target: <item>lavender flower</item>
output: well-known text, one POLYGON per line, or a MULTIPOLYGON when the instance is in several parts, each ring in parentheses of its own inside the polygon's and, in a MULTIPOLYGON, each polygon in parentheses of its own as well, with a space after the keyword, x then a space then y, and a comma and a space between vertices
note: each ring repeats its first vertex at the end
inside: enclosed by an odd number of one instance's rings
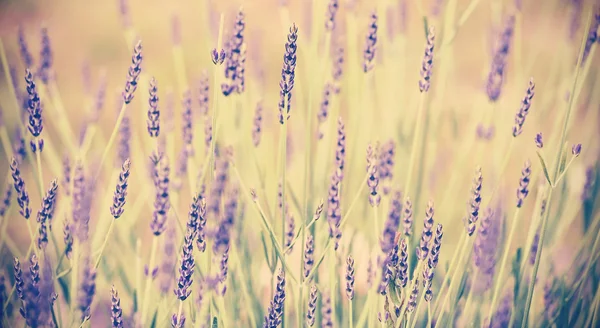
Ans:
POLYGON ((551 272, 551 275, 547 281, 544 285, 543 291, 544 307, 545 311, 544 312, 544 316, 548 319, 554 318, 558 309, 560 305, 558 302, 560 300, 554 287, 554 284, 556 279, 551 272))
POLYGON ((341 221, 341 216, 340 197, 339 192, 340 180, 337 173, 333 173, 330 179, 330 185, 328 197, 327 218, 329 225, 329 233, 330 237, 335 239, 335 243, 334 248, 337 250, 341 236, 341 231, 340 227, 341 221))
POLYGON ((596 5, 594 16, 594 18, 591 23, 589 32, 587 37, 582 60, 582 63, 585 62, 589 55, 591 48, 594 43, 600 39, 598 36, 598 29, 600 25, 600 10, 596 5))
POLYGON ((504 73, 510 47, 510 43, 513 35, 515 23, 515 17, 510 15, 505 22, 503 31, 499 38, 493 57, 489 74, 487 80, 486 90, 488 98, 492 102, 497 101, 500 96, 504 79, 504 73))
MULTIPOLYGON (((382 145, 380 149, 379 158, 378 168, 379 178, 381 182, 387 181, 391 182, 393 175, 394 160, 395 150, 395 142, 391 139, 382 145)), ((388 194, 390 190, 388 186, 384 186, 383 190, 384 194, 388 194)))
POLYGON ((309 233, 306 238, 305 248, 304 255, 304 276, 306 279, 309 275, 314 265, 314 240, 313 235, 309 233))
POLYGON ((326 31, 332 31, 335 27, 335 19, 338 8, 338 0, 330 0, 328 6, 326 14, 325 27, 326 31))
POLYGON ((224 296, 226 291, 226 283, 228 272, 229 247, 227 247, 223 253, 221 257, 220 266, 219 279, 222 286, 220 293, 221 296, 224 296))
POLYGON ((524 199, 526 198, 529 192, 528 188, 530 180, 531 170, 531 164, 528 159, 523 166, 521 178, 519 183, 519 187, 517 190, 517 206, 518 208, 522 207, 524 199))
POLYGON ((24 298, 23 292, 24 286, 24 282, 21 268, 19 259, 15 257, 14 260, 13 266, 15 282, 15 292, 19 299, 23 300, 24 298))
POLYGON ((366 73, 371 70, 374 66, 374 60, 376 55, 377 45, 378 15, 373 11, 370 18, 370 22, 366 38, 365 45, 363 53, 363 71, 366 73))
POLYGON ((212 124, 211 120, 208 116, 205 118, 204 125, 205 145, 205 155, 208 155, 209 152, 211 147, 212 141, 212 124))
POLYGON ((222 65, 226 58, 226 53, 224 49, 221 49, 220 53, 216 48, 213 48, 211 51, 211 59, 214 65, 222 65))
POLYGON ((412 208, 412 203, 409 197, 407 196, 405 200, 405 204, 403 214, 403 232, 406 237, 410 237, 412 234, 413 215, 412 208))
MULTIPOLYGON (((286 210, 286 217, 285 238, 285 247, 288 248, 290 253, 292 250, 292 243, 294 239, 295 235, 295 222, 294 217, 292 213, 286 210)), ((286 208, 287 210, 287 205, 286 208)))
POLYGON ((179 317, 178 319, 177 314, 173 314, 171 322, 171 326, 174 328, 183 328, 185 325, 185 321, 186 319, 184 314, 182 313, 179 317))
POLYGON ((432 71, 433 59, 433 54, 435 38, 435 30, 433 26, 430 26, 427 35, 427 41, 421 68, 420 72, 421 78, 419 82, 419 88, 420 92, 428 92, 430 85, 430 80, 432 71))
POLYGON ((175 239, 177 234, 175 228, 171 225, 169 225, 166 230, 165 237, 165 241, 163 245, 162 251, 162 261, 160 265, 160 289, 162 294, 166 294, 172 290, 172 286, 173 280, 174 270, 176 263, 176 253, 175 239))
POLYGON ((113 328, 123 328, 122 309, 120 303, 120 299, 118 295, 118 293, 114 286, 112 286, 111 291, 111 323, 113 328))
POLYGON ((70 224, 65 220, 64 223, 63 231, 64 235, 65 251, 65 255, 69 260, 71 257, 72 252, 73 248, 73 242, 74 242, 70 224))
POLYGON ((486 128, 483 124, 479 123, 477 127, 477 136, 479 139, 486 140, 490 140, 492 139, 494 135, 495 129, 493 125, 486 128))
POLYGON ((434 214, 434 203, 430 200, 427 206, 426 213, 424 221, 424 227, 421 236, 420 243, 417 249, 417 258, 420 260, 425 260, 429 253, 429 245, 432 235, 432 229, 434 222, 433 216, 434 214))
MULTIPOLYGON (((115 162, 115 166, 119 167, 122 163, 129 159, 131 155, 130 146, 131 135, 130 120, 129 114, 126 112, 123 118, 119 127, 117 139, 117 156, 115 162)), ((118 111, 121 107, 122 101, 123 100, 119 99, 118 104, 118 111)))
MULTIPOLYGON (((229 96, 232 92, 243 93, 245 86, 245 71, 246 49, 246 45, 244 41, 245 21, 245 17, 244 12, 240 9, 237 15, 233 29, 233 36, 226 42, 225 51, 228 55, 225 57, 218 56, 218 59, 215 64, 221 62, 221 58, 225 58, 225 77, 231 82, 222 84, 222 91, 225 96, 229 96)), ((213 57, 213 63, 214 61, 214 54, 213 57)))
POLYGON ((325 123, 329 114, 329 108, 331 101, 331 96, 333 92, 335 87, 331 83, 327 83, 324 87, 322 99, 320 106, 319 113, 318 111, 317 116, 319 127, 319 129, 317 133, 317 137, 319 140, 323 138, 324 134, 320 130, 320 126, 325 123))
POLYGON ((542 134, 541 132, 536 134, 535 141, 536 147, 540 149, 543 148, 543 139, 542 134))
POLYGON ((37 74, 44 84, 48 84, 50 78, 53 61, 53 55, 47 28, 42 26, 41 33, 41 39, 40 66, 38 69, 37 74))
POLYGON ((33 64, 33 59, 26 41, 25 34, 23 29, 22 26, 19 26, 17 33, 18 42, 20 55, 23 62, 24 66, 28 68, 33 67, 34 63, 33 64))
POLYGON ((158 90, 156 81, 153 76, 149 83, 149 97, 148 104, 149 102, 148 112, 147 129, 149 134, 151 138, 158 138, 160 131, 160 121, 159 123, 160 116, 160 112, 158 108, 158 103, 159 99, 157 94, 158 90))
POLYGON ((320 217, 324 208, 324 203, 322 198, 319 202, 319 204, 316 209, 314 214, 312 220, 316 222, 320 217))
POLYGON ((596 175, 593 167, 591 166, 590 166, 586 168, 585 180, 581 196, 581 200, 584 201, 590 200, 593 196, 593 189, 595 182, 596 175))
POLYGON ((574 144, 572 148, 572 155, 575 155, 573 156, 577 157, 579 156, 581 152, 582 146, 581 144, 574 144))
POLYGON ((132 62, 129 68, 126 82, 124 90, 122 94, 124 103, 129 104, 133 99, 135 90, 137 89, 138 80, 141 72, 141 66, 143 58, 142 51, 142 45, 141 41, 138 41, 134 48, 132 58, 132 62))
POLYGON ((169 171, 170 173, 168 162, 164 155, 160 156, 155 154, 153 157, 153 161, 155 169, 156 170, 154 180, 155 178, 156 196, 154 206, 153 218, 150 225, 154 235, 158 236, 164 232, 167 215, 170 209, 169 192, 169 171))
POLYGON ((332 75, 335 85, 332 85, 334 91, 337 95, 340 91, 340 87, 339 85, 343 75, 344 53, 344 47, 338 47, 334 52, 333 56, 332 71, 332 75))
POLYGON ((30 258, 29 272, 29 276, 26 277, 21 274, 21 278, 24 283, 22 287, 22 305, 19 310, 20 314, 24 318, 27 325, 31 327, 45 327, 50 325, 51 319, 50 311, 52 304, 56 298, 56 294, 53 292, 52 275, 52 269, 47 261, 41 276, 40 271, 40 267, 36 255, 32 254, 30 258))
POLYGON ((258 102, 255 109, 254 121, 252 133, 252 138, 253 144, 256 148, 260 144, 262 128, 262 119, 263 121, 262 115, 263 109, 262 102, 258 102))
POLYGON ((191 206, 189 215, 195 217, 196 223, 197 235, 196 246, 200 252, 204 252, 206 248, 206 228, 205 230, 206 222, 206 200, 202 197, 200 195, 196 195, 194 198, 191 206))
POLYGON ((285 47, 285 52, 283 60, 282 77, 280 84, 280 99, 278 107, 279 107, 279 120, 280 124, 284 124, 284 117, 287 121, 290 116, 292 93, 294 85, 296 62, 296 55, 297 47, 298 29, 295 24, 290 28, 285 47))
POLYGON ((515 123, 512 130, 513 137, 516 137, 521 134, 523 125, 530 108, 532 99, 534 95, 535 84, 532 77, 529 82, 529 85, 525 95, 522 101, 521 106, 515 117, 515 123))
POLYGON ((9 183, 8 183, 4 192, 2 195, 2 198, 0 198, 0 217, 4 217, 5 214, 8 208, 10 207, 12 195, 13 186, 9 183))
POLYGON ((13 148, 14 152, 14 155, 16 159, 19 164, 23 162, 25 159, 27 154, 26 151, 25 140, 22 133, 20 129, 16 129, 15 132, 13 148))
POLYGON ((321 326, 322 328, 327 327, 331 328, 332 326, 333 328, 332 315, 332 309, 331 298, 328 291, 325 291, 322 295, 322 307, 321 311, 322 319, 321 326))
POLYGON ((182 255, 181 264, 179 270, 179 276, 177 280, 177 285, 174 291, 177 298, 182 301, 186 300, 191 293, 190 287, 191 287, 193 280, 193 275, 195 264, 193 254, 193 242, 195 237, 196 231, 188 227, 184 240, 184 243, 182 247, 182 255))
POLYGON ((58 186, 56 179, 51 182, 51 185, 43 199, 41 207, 37 214, 37 222, 39 223, 39 227, 37 245, 40 250, 44 249, 48 242, 48 234, 47 232, 51 217, 55 204, 57 190, 58 186))
POLYGON ((419 291, 419 283, 418 279, 415 278, 409 298, 408 303, 406 310, 408 313, 412 313, 414 311, 417 304, 417 299, 419 291))
POLYGON ((474 233, 479 216, 479 213, 481 201, 481 197, 482 177, 481 167, 476 168, 476 174, 473 180, 469 204, 468 217, 464 221, 467 234, 470 236, 474 233))
POLYGON ((315 321, 315 315, 317 303, 317 288, 314 284, 311 288, 308 303, 308 309, 306 315, 306 322, 307 326, 311 327, 314 325, 315 321))
POLYGON ((394 193, 390 199, 390 207, 388 216, 385 224, 382 238, 380 241, 380 245, 383 253, 388 253, 394 247, 397 230, 400 224, 401 215, 402 211, 401 192, 398 190, 394 192, 394 193))
POLYGON ((338 135, 337 140, 335 158, 335 163, 337 171, 336 170, 337 177, 341 182, 344 176, 343 172, 344 170, 345 162, 346 140, 345 127, 341 117, 340 116, 338 120, 338 124, 337 135, 338 135))
POLYGON ((16 159, 13 157, 11 161, 10 169, 14 184, 13 185, 15 189, 17 196, 17 201, 19 205, 20 209, 20 214, 26 219, 30 218, 31 210, 29 204, 29 196, 26 190, 25 183, 21 176, 21 174, 16 159))
POLYGON ((184 92, 182 102, 183 111, 182 122, 182 127, 184 146, 186 156, 190 157, 194 155, 193 143, 193 129, 192 125, 193 121, 192 105, 191 92, 189 89, 184 92))
POLYGON ((116 186, 113 199, 113 203, 110 209, 111 214, 116 220, 122 215, 124 211, 124 207, 127 193, 128 183, 128 179, 130 172, 130 162, 128 158, 124 163, 119 177, 119 181, 116 186))
POLYGON ((495 328, 508 327, 511 315, 512 304, 513 296, 509 291, 504 297, 494 315, 490 325, 488 326, 491 328, 495 328))
POLYGON ((400 248, 399 246, 400 254, 398 263, 397 278, 399 280, 400 284, 403 288, 407 285, 408 281, 408 254, 407 250, 408 246, 408 240, 405 238, 403 238, 400 243, 400 248))
POLYGON ((347 264, 346 269, 346 293, 347 299, 351 301, 354 297, 354 260, 352 256, 348 256, 346 263, 347 264))
POLYGON ((91 305, 95 294, 96 282, 95 284, 96 273, 95 269, 91 265, 90 260, 88 257, 84 263, 83 274, 80 286, 78 300, 78 307, 82 314, 81 320, 89 319, 91 312, 91 305))
MULTIPOLYGON (((27 86, 27 91, 29 96, 28 109, 29 114, 28 125, 28 129, 34 138, 39 138, 40 135, 43 129, 42 114, 43 108, 39 96, 36 85, 33 79, 33 75, 28 68, 26 71, 25 79, 27 86)), ((43 148, 43 139, 39 139, 31 142, 32 152, 36 152, 38 147, 41 152, 43 148)))
POLYGON ((536 233, 532 242, 530 250, 529 262, 532 267, 535 263, 540 240, 540 230, 539 228, 536 232, 536 233))
POLYGON ((203 70, 200 79, 198 83, 198 88, 199 96, 198 100, 200 112, 201 116, 207 116, 209 111, 209 91, 210 85, 208 73, 206 70, 203 70))
POLYGON ((425 293, 424 297, 427 302, 431 301, 432 297, 433 297, 431 289, 434 275, 434 270, 438 264, 442 238, 443 236, 443 227, 441 224, 437 224, 436 232, 431 251, 428 258, 427 265, 423 272, 423 286, 425 289, 425 293))
POLYGON ((285 298, 285 272, 282 270, 280 270, 277 276, 277 280, 276 291, 274 297, 269 306, 268 313, 265 317, 264 328, 276 328, 281 324, 282 320, 283 310, 285 298))
POLYGON ((377 158, 377 145, 374 149, 369 143, 367 150, 367 175, 368 173, 367 185, 370 190, 369 198, 369 202, 372 207, 376 207, 380 204, 381 197, 378 193, 379 175, 378 171, 377 158))

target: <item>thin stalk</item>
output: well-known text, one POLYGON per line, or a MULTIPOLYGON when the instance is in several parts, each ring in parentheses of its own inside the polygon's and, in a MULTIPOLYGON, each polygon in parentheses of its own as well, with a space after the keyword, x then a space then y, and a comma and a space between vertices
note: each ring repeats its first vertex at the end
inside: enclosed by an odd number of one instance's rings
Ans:
POLYGON ((427 302, 427 306, 428 306, 427 310, 428 316, 427 314, 428 319, 427 321, 426 328, 428 328, 432 327, 432 317, 431 306, 431 302, 427 302))
MULTIPOLYGON (((456 265, 458 265, 457 258, 462 250, 463 245, 466 241, 466 235, 462 234, 454 253, 452 258, 450 262, 450 266, 448 270, 444 276, 444 279, 440 287, 439 293, 437 294, 441 296, 444 289, 448 282, 450 278, 450 274, 456 265)), ((441 297, 437 297, 433 307, 435 312, 438 308, 439 301, 441 300, 441 297)))
MULTIPOLYGON (((99 265, 100 261, 102 257, 103 252, 107 244, 109 237, 111 236, 115 221, 116 221, 116 219, 112 219, 105 237, 99 252, 94 268, 97 269, 99 265)), ((151 267, 150 270, 152 270, 151 267)))
MULTIPOLYGON (((459 246, 459 252, 460 256, 458 261, 456 263, 457 267, 455 271, 453 272, 450 284, 442 305, 440 307, 440 311, 436 320, 436 324, 440 324, 444 313, 444 309, 453 291, 454 287, 458 280, 462 280, 457 278, 461 278, 464 271, 459 270, 462 263, 465 255, 465 248, 468 244, 468 240, 464 237, 465 235, 463 234, 463 239, 464 239, 463 243, 459 246), (457 271, 461 271, 460 276, 456 277, 457 271)), ((446 278, 444 284, 447 282, 446 278)))
MULTIPOLYGON (((112 145, 114 142, 123 119, 124 118, 127 105, 124 101, 123 103, 118 116, 114 127, 107 144, 104 150, 100 161, 98 167, 101 168, 103 167, 103 164, 111 149, 112 145)), ((96 173, 94 180, 95 182, 99 176, 102 171, 100 168, 96 173)))
MULTIPOLYGON (((218 99, 218 67, 214 65, 213 70, 213 97, 212 102, 213 106, 212 111, 212 121, 213 135, 211 141, 209 159, 209 168, 205 167, 205 173, 207 169, 211 169, 211 178, 213 175, 215 155, 215 148, 217 136, 218 99)), ((223 12, 220 16, 220 21, 218 37, 217 44, 217 49, 221 49, 223 40, 224 18, 223 12)), ((203 179, 201 180, 197 187, 201 187, 203 179)), ((203 177, 204 179, 204 172, 203 177)))
POLYGON ((404 191, 406 194, 410 194, 410 187, 415 163, 416 155, 418 147, 418 142, 421 142, 421 131, 423 123, 423 110, 425 99, 425 92, 421 92, 418 103, 416 120, 417 120, 413 135, 410 158, 408 167, 406 181, 404 191))
POLYGON ((498 179, 498 183, 496 184, 489 197, 487 201, 487 206, 492 203, 492 201, 495 195, 499 189, 502 183, 502 179, 506 169, 512 153, 512 151, 514 147, 515 137, 512 137, 502 163, 498 179))
POLYGON ((465 314, 465 318, 474 318, 474 316, 469 316, 470 312, 468 312, 472 303, 472 299, 474 291, 474 285, 478 278, 480 272, 479 268, 476 268, 472 279, 471 280, 471 285, 467 298, 463 312, 465 314))
MULTIPOLYGON (((238 275, 241 282, 241 286, 242 292, 247 303, 251 303, 252 301, 249 293, 247 284, 245 282, 247 281, 243 270, 244 269, 240 261, 239 254, 237 250, 237 247, 233 247, 232 250, 233 259, 234 259, 237 270, 238 275)), ((249 318, 251 327, 256 327, 257 323, 254 311, 248 311, 249 318)))
MULTIPOLYGON (((144 290, 143 296, 144 298, 142 304, 143 304, 142 308, 141 317, 142 326, 146 321, 146 312, 147 312, 150 299, 150 291, 152 279, 151 278, 151 274, 149 273, 146 279, 146 284, 144 290)), ((154 236, 153 238, 151 249, 149 265, 148 264, 149 272, 153 270, 158 244, 158 236, 154 236)))
MULTIPOLYGON (((569 102, 562 129, 560 142, 558 143, 559 147, 555 161, 554 175, 553 175, 555 182, 558 176, 560 167, 560 160, 563 155, 565 141, 570 117, 575 101, 575 91, 579 77, 584 50, 592 20, 592 12, 590 9, 588 16, 586 28, 581 43, 576 67, 574 80, 572 85, 570 94, 574 96, 569 97, 569 102)), ((543 249, 544 239, 546 234, 547 224, 550 212, 550 206, 553 192, 553 188, 549 188, 549 190, 546 203, 548 207, 542 221, 542 226, 540 234, 540 245, 537 252, 532 274, 528 288, 527 300, 525 305, 523 318, 521 325, 526 326, 528 322, 529 313, 532 302, 535 285, 534 283, 536 280, 543 249)))
POLYGON ((588 259, 583 273, 574 285, 571 290, 568 296, 566 297, 565 302, 570 300, 574 295, 577 291, 581 285, 586 279, 592 266, 593 261, 596 257, 595 255, 598 249, 600 242, 600 233, 597 233, 591 251, 591 253, 588 259))
POLYGON ((352 300, 349 300, 348 305, 348 312, 349 324, 349 328, 354 328, 353 315, 353 304, 352 300))

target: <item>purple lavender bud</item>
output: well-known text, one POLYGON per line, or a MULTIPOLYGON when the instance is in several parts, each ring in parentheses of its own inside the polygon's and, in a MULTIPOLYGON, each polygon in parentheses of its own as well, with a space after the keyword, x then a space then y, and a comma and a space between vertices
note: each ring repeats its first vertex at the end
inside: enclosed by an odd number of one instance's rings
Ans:
POLYGON ((415 279, 409 298, 406 310, 408 313, 412 313, 414 311, 417 304, 417 299, 419 291, 419 283, 418 279, 415 279))
POLYGON ((64 235, 65 251, 65 255, 69 260, 71 257, 73 246, 73 242, 74 242, 70 224, 65 220, 64 223, 63 231, 64 235))
POLYGON ((486 128, 483 124, 479 123, 477 127, 477 136, 479 139, 486 140, 490 140, 493 138, 495 130, 494 126, 492 125, 486 128))
POLYGON ((332 70, 332 75, 333 79, 336 83, 333 90, 337 95, 340 91, 339 84, 341 80, 343 75, 344 57, 344 48, 338 47, 334 52, 332 70))
POLYGON ((518 208, 522 207, 524 199, 526 198, 529 192, 528 187, 530 181, 531 169, 531 164, 529 160, 527 160, 524 165, 522 172, 521 178, 519 183, 519 187, 517 190, 517 206, 518 208))
POLYGON ((214 65, 221 65, 224 61, 226 57, 226 53, 224 49, 221 49, 220 53, 216 48, 213 48, 211 51, 211 59, 214 65))
POLYGON ((421 78, 419 81, 419 88, 420 92, 427 92, 430 87, 430 80, 432 71, 433 61, 433 54, 435 38, 435 30, 433 26, 430 26, 427 35, 427 41, 421 68, 420 72, 421 78))
POLYGON ((436 230, 435 236, 432 247, 431 246, 431 251, 427 260, 427 266, 423 272, 423 285, 426 289, 426 294, 428 290, 431 294, 431 290, 430 290, 434 275, 434 270, 438 264, 442 238, 443 236, 443 226, 440 224, 438 224, 436 230))
POLYGON ((349 301, 353 300, 354 296, 354 260, 352 256, 348 256, 346 263, 347 264, 346 269, 346 295, 349 301))
POLYGON ((258 102, 255 109, 254 121, 252 133, 252 137, 253 145, 257 148, 260 143, 262 131, 262 122, 263 118, 262 117, 263 107, 262 102, 258 102))
POLYGON ((195 237, 196 231, 188 227, 182 248, 182 255, 181 264, 179 270, 179 276, 177 280, 177 285, 174 291, 177 298, 182 301, 186 300, 191 293, 190 287, 191 287, 193 280, 193 275, 195 264, 193 253, 193 242, 195 237))
POLYGON ((285 274, 283 270, 280 270, 277 276, 276 292, 272 301, 271 301, 263 327, 274 328, 278 327, 282 323, 283 308, 286 295, 285 294, 285 274))
POLYGON ((338 10, 338 0, 330 0, 328 6, 326 14, 325 27, 326 31, 332 31, 335 27, 335 20, 336 14, 338 10))
POLYGON ((376 145, 374 149, 370 143, 367 149, 367 175, 368 173, 367 185, 370 189, 369 198, 369 202, 372 207, 376 207, 380 204, 381 197, 378 193, 379 176, 377 163, 378 161, 377 155, 378 151, 378 146, 376 145))
POLYGON ((84 263, 83 275, 80 286, 78 300, 78 307, 82 314, 81 320, 89 319, 91 315, 91 306, 95 293, 96 284, 95 281, 96 277, 96 273, 95 269, 91 265, 90 260, 88 257, 84 263))
POLYGON ((402 222, 403 220, 403 232, 406 237, 410 237, 412 234, 413 215, 412 208, 412 203, 409 197, 407 196, 405 200, 405 204, 404 208, 402 222))
POLYGON ((515 21, 515 17, 510 15, 506 20, 502 33, 499 37, 498 43, 494 51, 494 54, 492 59, 491 68, 487 80, 486 90, 488 97, 491 102, 497 101, 500 96, 504 79, 504 75, 511 42, 514 31, 515 21))
POLYGON ((324 328, 328 327, 331 328, 333 327, 332 316, 332 307, 330 293, 326 290, 322 295, 322 307, 321 312, 322 318, 321 327, 324 328))
POLYGON ((13 157, 11 161, 10 169, 14 184, 13 185, 15 189, 17 196, 17 201, 19 205, 20 209, 20 214, 26 219, 30 218, 31 210, 29 204, 29 196, 26 190, 25 183, 21 176, 21 174, 16 159, 13 157))
POLYGON ((554 287, 555 280, 556 278, 551 274, 547 281, 544 285, 543 292, 544 298, 544 315, 548 320, 554 317, 560 305, 558 302, 560 298, 556 291, 554 287))
POLYGON ((128 184, 128 179, 130 172, 130 162, 128 158, 123 164, 121 172, 119 176, 119 181, 116 186, 113 199, 113 203, 110 209, 111 214, 116 220, 122 215, 124 211, 124 207, 126 199, 128 184))
POLYGON ((208 155, 209 152, 211 147, 213 134, 213 131, 211 119, 207 116, 205 119, 204 124, 205 145, 205 155, 208 155))
POLYGON ((165 224, 170 207, 169 192, 169 173, 170 171, 168 161, 163 154, 162 156, 154 154, 153 160, 155 171, 154 182, 155 180, 156 193, 153 216, 150 226, 155 236, 159 236, 165 229, 165 224))
POLYGON ((317 221, 320 217, 324 208, 324 203, 322 198, 319 202, 319 204, 316 209, 314 214, 312 220, 317 221))
POLYGON ((22 27, 23 26, 19 26, 17 33, 19 49, 20 55, 23 62, 24 66, 28 68, 33 67, 34 63, 33 62, 33 58, 29 50, 29 48, 27 44, 24 31, 22 27))
POLYGON ((53 55, 47 28, 42 26, 41 33, 41 40, 40 65, 37 72, 37 76, 41 79, 44 84, 48 84, 51 74, 52 67, 53 61, 53 55))
POLYGON ((535 93, 534 91, 535 85, 532 77, 529 82, 529 85, 525 95, 522 101, 521 106, 515 117, 515 123, 512 130, 513 137, 516 137, 521 134, 523 125, 530 108, 532 99, 535 93))
POLYGON ((398 265, 397 275, 401 285, 404 289, 408 282, 408 254, 407 250, 408 246, 408 240, 405 238, 403 238, 400 243, 400 254, 399 258, 398 265))
POLYGON ((22 134, 20 129, 16 129, 15 132, 13 148, 15 157, 17 161, 18 164, 22 163, 25 159, 27 154, 26 150, 25 141, 23 134, 22 134))
POLYGON ((370 21, 366 38, 365 45, 363 53, 363 71, 366 73, 370 71, 374 66, 374 60, 376 55, 377 45, 378 18, 377 13, 373 11, 370 17, 370 21))
MULTIPOLYGON (((130 158, 131 154, 130 147, 131 137, 130 118, 128 113, 126 112, 123 118, 119 127, 117 139, 117 155, 115 162, 115 166, 118 167, 125 161, 130 158)), ((122 99, 119 99, 118 104, 118 110, 120 110, 122 103, 122 99)))
POLYGON ((372 287, 375 274, 375 271, 373 266, 373 262, 370 256, 367 266, 367 285, 369 290, 372 287))
POLYGON ((190 211, 190 216, 194 216, 197 223, 197 235, 196 246, 200 252, 204 252, 206 248, 206 201, 202 196, 196 195, 193 200, 190 211))
MULTIPOLYGON (((379 177, 382 182, 385 180, 391 182, 393 175, 395 148, 396 146, 394 141, 391 138, 388 142, 384 143, 380 149, 378 167, 379 177)), ((388 194, 390 189, 384 186, 384 194, 388 194)))
POLYGON ((280 88, 279 115, 279 120, 280 124, 284 124, 284 119, 288 120, 290 116, 292 93, 295 81, 296 55, 297 48, 298 28, 294 23, 290 28, 285 47, 285 53, 283 59, 283 66, 281 75, 280 88))
POLYGON ((48 242, 48 233, 47 231, 50 224, 51 216, 55 205, 57 189, 58 187, 57 181, 56 179, 51 182, 51 185, 43 199, 41 207, 37 214, 37 221, 39 224, 38 236, 37 245, 40 250, 44 249, 48 242))
POLYGON ((4 217, 5 214, 8 208, 10 207, 12 195, 13 186, 9 183, 8 183, 5 190, 0 199, 0 217, 4 217))
POLYGON ((542 134, 541 132, 536 134, 535 141, 536 147, 540 149, 543 148, 543 139, 542 134))
POLYGON ((285 237, 285 247, 290 249, 289 250, 288 252, 291 252, 293 247, 292 243, 294 239, 295 235, 295 222, 293 214, 286 210, 286 216, 285 237))
POLYGON ((228 272, 228 264, 229 252, 229 248, 226 248, 226 249, 222 255, 220 263, 220 268, 219 277, 222 287, 220 295, 224 297, 226 290, 226 283, 228 272))
POLYGON ((334 247, 336 251, 337 250, 341 236, 341 230, 339 227, 341 223, 341 216, 340 197, 339 192, 340 180, 337 173, 334 172, 330 179, 330 186, 328 196, 327 219, 329 226, 329 232, 330 238, 335 238, 335 243, 334 247))
POLYGON ((159 136, 160 130, 160 112, 158 108, 158 103, 159 99, 157 94, 158 92, 156 80, 153 76, 149 83, 149 99, 148 101, 149 105, 148 110, 147 129, 149 134, 151 138, 155 138, 159 136))
POLYGON ((470 236, 474 233, 479 216, 479 212, 480 208, 481 200, 482 176, 481 167, 477 167, 475 176, 473 179, 470 198, 469 203, 468 218, 466 218, 465 223, 466 232, 470 236))
POLYGON ((394 247, 397 230, 400 224, 401 215, 402 211, 402 204, 401 200, 402 196, 401 192, 398 190, 394 192, 394 193, 390 199, 390 207, 388 216, 385 224, 382 238, 380 241, 380 245, 383 253, 388 253, 394 247))
POLYGON ((434 214, 434 206, 433 201, 429 200, 427 207, 424 221, 424 225, 419 245, 417 249, 417 258, 422 261, 426 259, 429 253, 429 244, 432 237, 432 229, 434 222, 433 216, 434 214))
POLYGON ((200 112, 201 116, 207 116, 209 111, 209 91, 210 85, 208 72, 205 70, 203 70, 200 79, 198 83, 198 88, 199 96, 198 100, 200 112))
POLYGON ((344 176, 343 172, 344 170, 345 162, 346 140, 345 127, 341 117, 339 117, 338 122, 338 126, 337 135, 338 133, 336 148, 335 159, 335 163, 337 170, 336 172, 339 180, 342 181, 344 176))
POLYGON ((315 315, 317 303, 317 288, 314 284, 311 288, 308 303, 308 307, 306 315, 306 322, 307 326, 311 327, 314 325, 315 321, 315 315))
POLYGON ((538 229, 535 235, 531 245, 529 261, 530 265, 534 266, 536 259, 536 255, 538 250, 540 239, 540 230, 538 229))
MULTIPOLYGON (((381 266, 382 267, 380 283, 378 287, 378 293, 382 295, 386 295, 387 293, 387 288, 392 277, 393 272, 391 270, 393 266, 392 262, 392 258, 391 254, 388 254, 383 261, 383 262, 381 266)), ((391 250, 393 251, 389 253, 391 253, 395 250, 391 250)))
POLYGON ((578 157, 580 154, 582 149, 582 145, 580 144, 574 144, 572 148, 572 155, 575 155, 573 156, 578 157))
POLYGON ((177 318, 177 314, 173 314, 171 322, 171 326, 174 328, 183 328, 185 325, 185 321, 186 319, 184 314, 183 313, 178 317, 177 318))
POLYGON ((123 328, 122 309, 120 303, 120 299, 118 295, 118 293, 114 286, 112 286, 111 291, 111 320, 112 328, 123 328))
POLYGON ((334 87, 331 83, 327 83, 324 87, 322 99, 320 106, 319 112, 317 113, 317 117, 319 126, 319 130, 317 136, 319 140, 323 138, 324 134, 320 130, 320 126, 326 122, 329 112, 329 108, 331 100, 331 96, 334 89, 334 87))
POLYGON ((188 88, 183 94, 182 103, 183 110, 182 117, 182 129, 184 145, 186 156, 190 157, 194 155, 193 140, 193 120, 192 105, 191 92, 188 88))
MULTIPOLYGON (((31 72, 28 68, 26 71, 25 79, 27 86, 27 90, 29 97, 28 110, 29 114, 28 125, 28 129, 34 138, 38 138, 43 130, 42 115, 42 106, 34 79, 31 72)), ((35 152, 36 150, 35 146, 32 143, 32 151, 35 152)))
POLYGON ((19 259, 15 257, 13 266, 14 270, 15 286, 15 292, 19 299, 24 300, 24 296, 23 292, 24 288, 24 282, 21 268, 20 264, 19 259))
POLYGON ((314 263, 314 240, 313 235, 309 233, 306 238, 304 257, 304 276, 306 279, 309 275, 313 267, 314 263))
POLYGON ((132 62, 129 68, 126 83, 122 94, 125 104, 129 104, 133 99, 135 90, 137 89, 138 80, 141 72, 141 66, 143 58, 142 51, 142 44, 140 39, 135 45, 132 57, 132 62))

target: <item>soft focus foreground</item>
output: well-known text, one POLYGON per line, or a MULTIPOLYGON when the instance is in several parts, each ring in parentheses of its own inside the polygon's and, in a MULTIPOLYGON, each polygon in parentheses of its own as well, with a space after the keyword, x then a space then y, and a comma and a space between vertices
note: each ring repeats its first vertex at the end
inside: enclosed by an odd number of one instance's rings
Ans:
POLYGON ((0 168, 5 173, 0 198, 0 325, 8 327, 304 327, 308 326, 461 327, 600 327, 600 210, 596 204, 600 185, 598 127, 600 120, 599 2, 582 0, 520 1, 505 0, 253 1, 209 1, 147 2, 122 0, 111 3, 7 1, 0 4, 0 138, 3 157, 0 168))

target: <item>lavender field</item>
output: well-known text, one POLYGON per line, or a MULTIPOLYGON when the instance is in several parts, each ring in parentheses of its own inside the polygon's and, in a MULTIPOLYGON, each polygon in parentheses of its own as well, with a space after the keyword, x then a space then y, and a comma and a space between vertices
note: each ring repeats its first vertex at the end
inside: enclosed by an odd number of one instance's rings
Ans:
POLYGON ((0 290, 0 327, 152 327, 362 327, 600 327, 600 2, 596 0, 154 0, 70 1, 0 0, 0 149, 0 290))

